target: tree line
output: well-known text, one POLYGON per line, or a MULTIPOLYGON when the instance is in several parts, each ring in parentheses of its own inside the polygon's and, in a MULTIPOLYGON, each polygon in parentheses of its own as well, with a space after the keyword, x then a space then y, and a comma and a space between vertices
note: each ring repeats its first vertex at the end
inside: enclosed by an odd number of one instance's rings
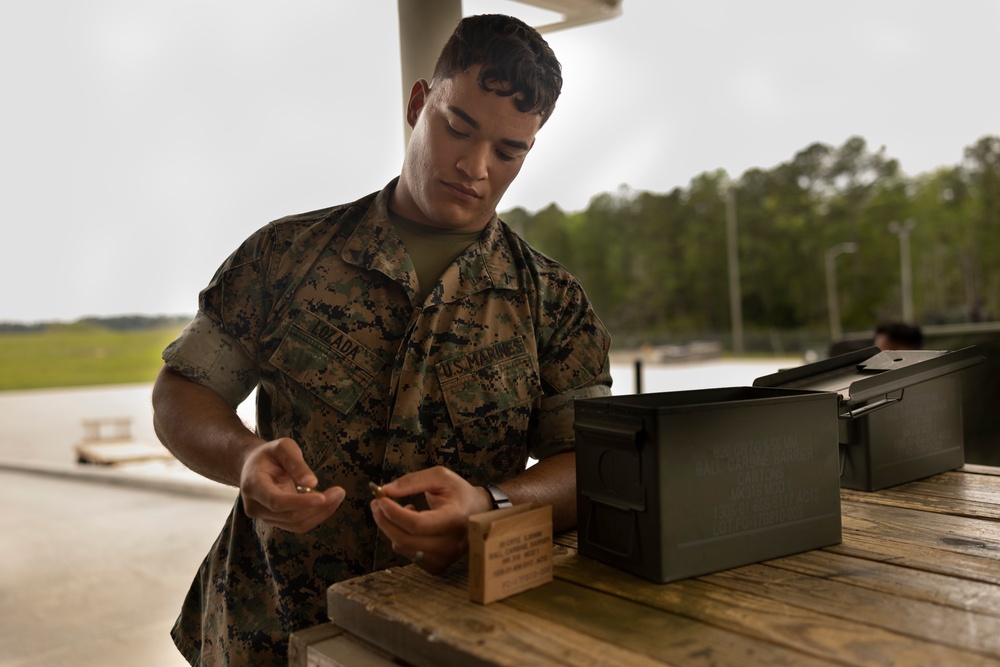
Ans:
POLYGON ((82 329, 98 327, 112 331, 140 331, 170 326, 184 327, 191 319, 191 315, 134 315, 94 316, 84 317, 69 323, 53 321, 45 322, 24 323, 11 321, 0 321, 0 333, 35 333, 57 328, 73 328, 82 329))
POLYGON ((878 321, 903 319, 907 292, 912 321, 929 324, 991 319, 1000 307, 1000 137, 987 135, 965 149, 961 164, 910 177, 884 149, 872 150, 862 137, 852 137, 838 147, 815 142, 772 169, 751 169, 735 180, 721 170, 696 176, 687 187, 660 194, 627 188, 593 197, 585 211, 568 213, 554 204, 534 214, 518 207, 501 216, 537 248, 565 265, 581 279, 597 311, 619 343, 671 342, 698 337, 724 338, 731 329, 729 239, 736 248, 743 327, 750 339, 798 332, 804 337, 829 339, 831 329, 827 287, 832 282, 843 331, 871 330, 878 321), (909 250, 910 289, 903 289, 901 254, 909 250), (727 235, 727 206, 736 231, 727 235), (829 281, 827 265, 833 263, 834 280, 829 281))
MULTIPOLYGON (((960 164, 908 177, 884 148, 873 151, 862 137, 851 137, 838 148, 816 142, 771 169, 753 168, 734 180, 723 169, 698 175, 686 186, 659 193, 622 188, 595 196, 584 211, 566 212, 554 204, 533 214, 519 207, 501 216, 537 248, 567 266, 578 276, 618 345, 685 342, 699 337, 726 342, 732 327, 730 296, 730 240, 735 248, 739 271, 739 303, 748 347, 797 349, 805 340, 828 342, 831 332, 827 264, 833 253, 835 298, 843 331, 870 331, 878 321, 903 319, 905 313, 901 253, 908 246, 912 319, 922 325, 994 319, 1000 308, 1000 136, 985 136, 965 148, 960 164), (734 238, 727 233, 727 214, 736 225, 734 238), (830 253, 851 243, 854 252, 830 253)), ((187 318, 125 315, 105 318, 85 318, 80 322, 116 330, 131 330, 184 322, 187 318)), ((48 324, 0 323, 0 333, 45 329, 48 324)))

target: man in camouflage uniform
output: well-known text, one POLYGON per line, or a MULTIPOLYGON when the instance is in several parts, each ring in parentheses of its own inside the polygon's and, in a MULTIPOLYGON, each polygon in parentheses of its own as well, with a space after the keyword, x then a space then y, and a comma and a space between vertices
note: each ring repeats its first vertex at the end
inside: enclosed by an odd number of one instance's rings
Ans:
POLYGON ((380 191, 350 204, 281 219, 257 231, 230 256, 200 296, 198 316, 164 352, 165 364, 154 388, 154 421, 159 437, 186 465, 210 478, 239 487, 241 493, 224 528, 201 567, 172 634, 178 647, 192 665, 284 665, 289 632, 325 621, 325 588, 339 580, 412 560, 431 573, 440 573, 465 554, 468 517, 503 502, 552 504, 555 531, 575 525, 575 465, 572 400, 610 394, 607 332, 594 314, 579 283, 561 266, 532 249, 496 216, 495 209, 552 110, 561 86, 560 65, 535 30, 507 16, 464 18, 442 53, 431 82, 414 84, 406 112, 413 131, 400 176, 380 191), (241 424, 234 408, 257 388, 257 433, 241 424), (382 484, 387 498, 371 500, 367 482, 382 484), (540 462, 525 469, 529 454, 540 462))

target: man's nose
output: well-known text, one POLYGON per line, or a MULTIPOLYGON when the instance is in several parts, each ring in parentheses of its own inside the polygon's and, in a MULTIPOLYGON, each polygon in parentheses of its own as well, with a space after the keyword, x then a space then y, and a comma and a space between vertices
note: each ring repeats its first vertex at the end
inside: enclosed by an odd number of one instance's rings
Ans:
POLYGON ((469 146, 460 157, 456 166, 465 175, 472 180, 480 180, 485 179, 488 173, 488 165, 489 147, 484 144, 476 143, 469 146))

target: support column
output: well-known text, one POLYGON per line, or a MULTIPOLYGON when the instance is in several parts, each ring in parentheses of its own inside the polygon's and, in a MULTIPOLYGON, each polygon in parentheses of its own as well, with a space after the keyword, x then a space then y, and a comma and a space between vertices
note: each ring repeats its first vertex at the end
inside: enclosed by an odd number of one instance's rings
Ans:
POLYGON ((405 142, 409 141, 410 129, 405 119, 405 108, 413 83, 422 78, 430 81, 436 60, 445 43, 462 17, 462 0, 397 0, 399 22, 402 93, 403 106, 400 115, 403 119, 405 142))

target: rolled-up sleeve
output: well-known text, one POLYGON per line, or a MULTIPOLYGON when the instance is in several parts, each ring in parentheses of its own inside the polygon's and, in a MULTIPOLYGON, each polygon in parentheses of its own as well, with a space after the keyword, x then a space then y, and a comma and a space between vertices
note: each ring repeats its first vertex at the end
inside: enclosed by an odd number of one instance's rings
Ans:
POLYGON ((256 363, 233 338, 228 335, 204 312, 200 311, 176 339, 166 347, 162 355, 165 363, 174 370, 188 379, 212 389, 234 407, 242 403, 257 385, 259 377, 256 363))
POLYGON ((575 450, 574 417, 574 401, 578 399, 611 396, 611 387, 606 384, 597 384, 542 398, 538 410, 536 427, 532 430, 529 445, 529 455, 538 461, 553 455, 575 450))
POLYGON ((213 390, 235 407, 251 393, 260 379, 257 355, 260 336, 271 302, 271 286, 265 271, 273 246, 273 225, 267 225, 251 235, 219 268, 199 297, 199 312, 177 339, 164 350, 163 359, 167 365, 189 379, 213 390))

